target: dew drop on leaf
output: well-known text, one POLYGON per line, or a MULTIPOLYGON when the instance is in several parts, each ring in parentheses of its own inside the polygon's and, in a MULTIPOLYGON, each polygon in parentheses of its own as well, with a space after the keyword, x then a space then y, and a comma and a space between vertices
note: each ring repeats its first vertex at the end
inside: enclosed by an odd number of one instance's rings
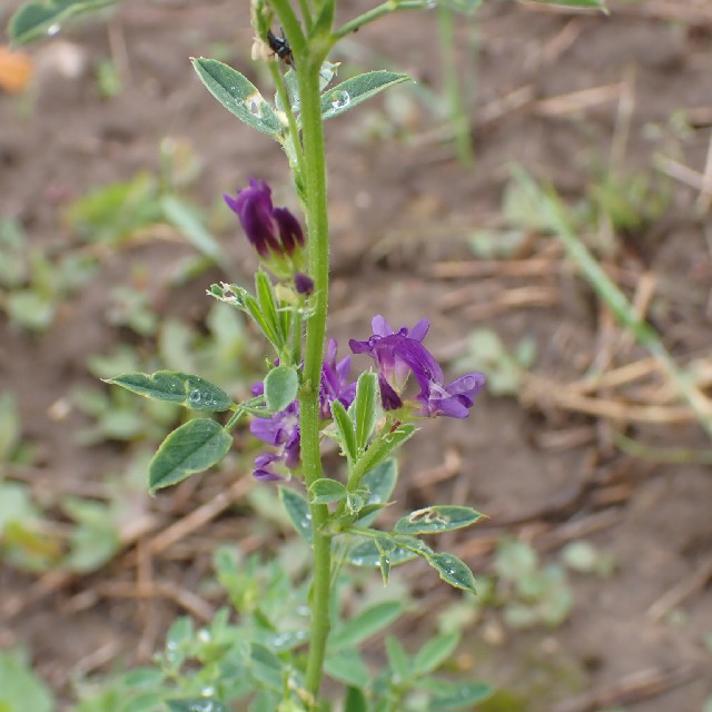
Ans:
POLYGON ((350 103, 351 99, 350 94, 346 91, 342 91, 331 101, 333 109, 337 110, 345 108, 350 103))

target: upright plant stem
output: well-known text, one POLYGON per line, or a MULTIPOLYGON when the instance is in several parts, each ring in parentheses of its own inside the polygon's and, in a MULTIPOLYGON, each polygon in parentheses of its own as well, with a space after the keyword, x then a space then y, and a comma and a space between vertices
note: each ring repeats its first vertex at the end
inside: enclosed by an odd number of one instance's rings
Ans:
POLYGON ((459 160, 466 166, 471 166, 474 161, 474 151, 468 118, 465 110, 459 78, 455 42, 455 24, 453 11, 443 3, 438 6, 438 26, 442 68, 445 92, 448 105, 449 118, 454 132, 456 149, 459 160))
MULTIPOLYGON (((322 476, 319 436, 319 393, 328 305, 329 271, 329 247, 324 138, 320 104, 319 79, 321 57, 308 59, 306 66, 300 64, 298 71, 303 137, 308 233, 308 259, 309 273, 315 284, 313 314, 308 320, 304 364, 304 382, 300 397, 301 455, 306 486, 322 476)), ((321 531, 328 518, 327 505, 310 505, 312 521, 312 539, 314 566, 311 602, 311 633, 306 678, 307 690, 316 698, 320 689, 326 644, 330 628, 329 604, 330 600, 331 537, 321 531)))
MULTIPOLYGON (((302 123, 304 200, 308 231, 307 249, 308 271, 314 282, 313 311, 307 322, 302 386, 299 397, 300 413, 301 461, 306 487, 322 476, 319 431, 320 420, 319 397, 328 306, 329 272, 329 246, 325 150, 319 79, 321 65, 328 49, 328 42, 321 41, 318 49, 309 34, 305 35, 288 0, 270 0, 284 28, 295 55, 302 123)), ((311 612, 310 640, 306 674, 306 689, 313 697, 313 708, 317 707, 326 647, 330 629, 331 537, 323 531, 329 515, 328 506, 310 504, 312 530, 313 576, 310 604, 311 612)), ((335 0, 322 0, 321 11, 330 3, 335 0)))

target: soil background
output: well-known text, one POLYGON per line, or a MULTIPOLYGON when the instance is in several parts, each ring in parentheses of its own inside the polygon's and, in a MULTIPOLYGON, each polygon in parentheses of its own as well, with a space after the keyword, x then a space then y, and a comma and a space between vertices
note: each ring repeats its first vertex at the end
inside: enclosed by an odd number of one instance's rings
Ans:
MULTIPOLYGON (((593 169, 607 162, 620 117, 620 91, 573 98, 584 103, 571 112, 546 101, 597 87, 634 86, 625 168, 652 173, 677 111, 712 108, 712 22, 704 18, 705 5, 679 3, 679 19, 661 3, 613 2, 610 16, 545 11, 494 0, 458 29, 461 48, 477 36, 477 59, 462 51, 462 71, 477 92, 471 107, 476 163, 465 168, 442 139, 441 122, 423 103, 380 99, 327 125, 333 254, 332 333, 344 344, 349 336, 365 337, 372 314, 383 313, 394 323, 410 325, 426 314, 433 322, 429 343, 447 360, 462 354, 464 337, 475 327, 493 327, 510 346, 525 334, 537 340, 536 373, 561 384, 580 378, 600 347, 601 309, 569 264, 544 280, 559 296, 553 304, 486 309, 502 290, 528 285, 527 278, 437 279, 438 262, 472 260, 466 241, 473 230, 501 223, 501 201, 512 163, 521 164, 575 202, 586 190, 593 169), (386 131, 388 112, 401 123, 386 131), (685 22, 683 9, 701 14, 685 22)), ((491 515, 488 524, 455 540, 475 570, 492 565, 483 542, 508 530, 532 538, 594 516, 608 516, 584 536, 616 559, 618 569, 612 577, 571 576, 575 602, 569 621, 554 629, 515 634, 486 619, 467 633, 461 656, 472 658, 474 674, 535 698, 531 710, 547 710, 574 694, 610 689, 634 672, 682 672, 684 683, 634 706, 649 712, 699 712, 712 690, 712 657, 702 641, 712 630, 712 595, 702 585, 683 601, 676 616, 653 621, 647 609, 678 582, 687 580, 709 559, 712 542, 712 471, 701 465, 656 466, 621 455, 607 443, 605 421, 545 405, 484 394, 466 422, 434 422, 404 450, 397 508, 417 506, 432 495, 439 501, 468 503, 491 515), (429 475, 455 452, 455 472, 429 484, 429 475), (582 486, 594 474, 596 487, 582 486)), ((0 96, 0 211, 21 221, 33 244, 59 251, 77 242, 60 217, 63 204, 94 188, 158 166, 158 144, 166 136, 188 140, 204 166, 192 196, 205 206, 257 175, 274 184, 277 204, 293 201, 279 147, 242 126, 210 99, 190 68, 188 57, 212 55, 219 46, 228 60, 258 81, 249 61, 251 38, 243 2, 127 2, 108 25, 86 22, 29 49, 39 66, 31 109, 23 112, 16 97, 0 96), (102 100, 89 76, 102 56, 123 62, 125 86, 119 96, 102 100), (86 67, 72 78, 58 68, 60 49, 79 50, 86 67)), ((105 256, 99 278, 64 304, 48 332, 31 336, 0 318, 0 390, 17 394, 26 436, 41 449, 35 479, 55 494, 76 491, 127 460, 126 448, 114 442, 81 449, 72 437, 84 420, 75 410, 56 420, 52 408, 73 385, 92 382, 84 360, 132 336, 106 322, 110 287, 124 283, 135 264, 148 265, 158 310, 198 321, 206 311, 205 287, 221 276, 217 270, 171 291, 163 278, 191 250, 178 242, 155 240, 105 256)), ((72 671, 111 644, 97 671, 135 662, 147 640, 157 646, 177 607, 91 593, 98 584, 135 579, 130 551, 96 573, 38 595, 38 578, 4 567, 0 573, 4 601, 29 598, 21 612, 2 623, 0 645, 26 643, 40 672, 67 705, 72 671)), ((654 323, 677 356, 703 355, 712 349, 710 226, 693 214, 697 191, 670 179, 671 198, 666 213, 644 231, 621 236, 622 264, 663 284, 667 307, 654 323)), ((439 92, 440 74, 434 16, 415 12, 385 19, 348 40, 342 72, 385 66, 409 73, 426 89, 439 92)), ((209 547, 223 540, 255 536, 248 518, 239 506, 193 536, 193 555, 157 561, 158 576, 188 589, 209 572, 209 547)), ((207 500, 227 481, 250 475, 245 469, 150 503, 166 525, 190 510, 186 491, 207 500)), ((636 434, 656 444, 708 447, 696 424, 637 427, 636 434)), ((711 133, 708 123, 679 141, 676 159, 702 174, 711 133)), ((234 279, 246 279, 255 263, 237 227, 226 230, 221 241, 238 266, 234 279)), ((419 595, 434 611, 448 599, 422 570, 414 573, 419 595)), ((433 623, 426 614, 398 634, 417 640, 433 623)), ((339 2, 344 18, 367 7, 365 2, 339 2)), ((627 360, 646 355, 632 345, 627 360)))

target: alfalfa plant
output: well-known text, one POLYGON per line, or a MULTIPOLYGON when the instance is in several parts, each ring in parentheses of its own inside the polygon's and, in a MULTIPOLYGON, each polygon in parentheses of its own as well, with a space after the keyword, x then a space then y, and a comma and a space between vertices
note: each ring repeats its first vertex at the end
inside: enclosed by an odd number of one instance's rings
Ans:
MULTIPOLYGON (((121 374, 108 381, 145 397, 179 404, 199 414, 168 435, 150 463, 149 488, 152 494, 218 464, 233 447, 233 430, 242 418, 251 418, 250 431, 267 446, 253 464, 256 479, 280 482, 280 498, 297 531, 310 544, 311 564, 307 587, 291 590, 285 574, 275 569, 260 571, 256 563, 241 567, 221 559, 216 564, 241 616, 239 627, 229 624, 226 611, 196 635, 185 621, 174 626, 158 669, 134 673, 127 686, 146 692, 131 702, 131 711, 169 709, 175 712, 218 712, 247 699, 251 710, 309 711, 333 709, 321 686, 325 668, 347 685, 338 705, 344 710, 468 709, 490 694, 484 683, 443 681, 429 675, 454 649, 456 637, 435 638, 412 658, 394 638, 387 645, 389 664, 376 676, 369 674, 355 648, 370 634, 393 620, 400 607, 389 604, 373 607, 346 621, 336 619, 342 564, 377 568, 387 583, 391 567, 416 557, 426 561, 450 586, 474 593, 476 580, 467 565, 453 554, 435 550, 420 537, 468 527, 482 516, 467 506, 432 505, 403 516, 390 531, 374 528, 374 521, 388 504, 396 482, 395 453, 431 417, 466 418, 486 380, 480 372, 470 372, 450 382, 424 343, 430 322, 393 328, 381 314, 373 318, 371 335, 348 342, 352 352, 371 358, 373 367, 353 378, 350 357, 338 359, 336 341, 326 339, 329 286, 329 233, 324 122, 345 113, 378 93, 409 80, 408 76, 385 70, 367 72, 332 86, 338 68, 327 59, 340 39, 394 11, 438 6, 438 0, 389 0, 340 25, 335 24, 337 0, 252 0, 253 59, 267 64, 277 92, 271 102, 239 71, 215 59, 194 58, 193 68, 216 101, 249 127, 279 143, 285 152, 307 228, 290 209, 274 206, 270 186, 257 178, 235 195, 224 196, 261 260, 252 289, 230 282, 211 285, 208 295, 241 311, 252 320, 272 350, 272 367, 247 401, 237 402, 225 390, 197 375, 166 371, 121 374), (321 445, 326 438, 336 441, 344 458, 343 472, 322 469, 321 445), (304 601, 308 607, 309 628, 298 628, 304 601)), ((11 20, 11 32, 18 41, 56 30, 65 19, 90 7, 107 5, 106 0, 56 0, 25 5, 11 20)), ((126 710, 122 693, 101 703, 101 709, 126 710)), ((596 0, 577 0, 576 4, 600 5, 596 0)))

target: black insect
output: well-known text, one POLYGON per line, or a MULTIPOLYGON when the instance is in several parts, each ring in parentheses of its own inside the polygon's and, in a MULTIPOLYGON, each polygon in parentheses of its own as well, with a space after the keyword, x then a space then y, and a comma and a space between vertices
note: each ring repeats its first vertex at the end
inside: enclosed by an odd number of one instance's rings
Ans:
POLYGON ((281 37, 276 36, 271 30, 268 30, 267 39, 270 49, 283 61, 290 66, 294 66, 294 57, 290 46, 283 32, 281 37))

